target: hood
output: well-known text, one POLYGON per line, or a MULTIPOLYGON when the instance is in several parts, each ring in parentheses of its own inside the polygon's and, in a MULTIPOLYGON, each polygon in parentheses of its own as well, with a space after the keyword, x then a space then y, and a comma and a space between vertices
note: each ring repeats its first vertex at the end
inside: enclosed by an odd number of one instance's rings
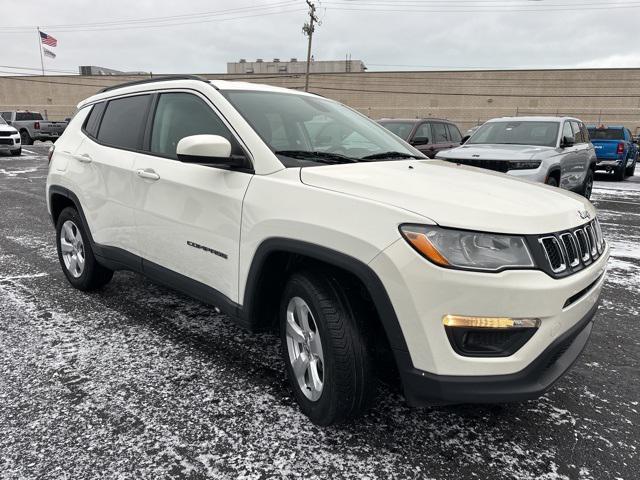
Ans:
POLYGON ((467 144, 456 148, 438 153, 438 158, 455 159, 470 159, 493 160, 529 160, 544 154, 547 156, 555 153, 554 147, 517 145, 483 144, 467 144))
POLYGON ((595 208, 585 199, 575 194, 553 187, 521 180, 499 173, 437 160, 407 160, 401 161, 373 162, 301 168, 301 181, 305 184, 384 203, 410 211, 425 217, 442 226, 500 233, 525 234, 544 234, 571 228, 586 223, 578 213, 587 210, 591 217, 595 219, 595 208))
POLYGON ((0 124, 0 131, 5 132, 11 132, 12 134, 16 134, 18 133, 16 129, 10 125, 0 124))

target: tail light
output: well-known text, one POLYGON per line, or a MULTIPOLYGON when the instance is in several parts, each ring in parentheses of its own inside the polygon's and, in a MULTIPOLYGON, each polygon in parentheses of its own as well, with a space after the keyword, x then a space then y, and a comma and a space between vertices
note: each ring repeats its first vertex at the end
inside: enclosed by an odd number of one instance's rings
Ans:
POLYGON ((55 145, 53 145, 49 148, 48 153, 48 163, 50 163, 55 149, 55 145))
POLYGON ((40 129, 40 124, 37 120, 35 123, 34 121, 34 129, 40 129))
POLYGON ((625 145, 625 144, 621 142, 617 144, 617 149, 616 153, 619 154, 619 155, 624 153, 625 145))

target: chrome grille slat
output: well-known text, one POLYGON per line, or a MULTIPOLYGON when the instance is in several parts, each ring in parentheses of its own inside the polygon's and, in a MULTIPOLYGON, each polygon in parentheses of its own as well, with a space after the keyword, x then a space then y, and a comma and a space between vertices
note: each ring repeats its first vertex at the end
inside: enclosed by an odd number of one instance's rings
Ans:
POLYGON ((567 266, 563 249, 557 237, 553 236, 546 236, 539 239, 539 241, 542 246, 550 266, 554 273, 559 273, 564 272, 567 268, 567 266))
POLYGON ((573 267, 577 266, 580 262, 577 243, 573 233, 565 233, 560 235, 565 251, 569 265, 573 267))

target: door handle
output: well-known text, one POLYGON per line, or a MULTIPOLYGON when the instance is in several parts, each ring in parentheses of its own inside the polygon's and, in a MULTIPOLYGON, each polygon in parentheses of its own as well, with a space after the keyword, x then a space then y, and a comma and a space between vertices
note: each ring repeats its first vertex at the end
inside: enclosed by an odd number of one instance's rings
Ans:
POLYGON ((153 169, 138 169, 136 172, 137 176, 141 178, 152 180, 158 180, 160 179, 160 175, 156 173, 153 169))
POLYGON ((92 162, 92 157, 87 154, 82 154, 78 155, 73 155, 73 158, 83 163, 88 163, 92 162))

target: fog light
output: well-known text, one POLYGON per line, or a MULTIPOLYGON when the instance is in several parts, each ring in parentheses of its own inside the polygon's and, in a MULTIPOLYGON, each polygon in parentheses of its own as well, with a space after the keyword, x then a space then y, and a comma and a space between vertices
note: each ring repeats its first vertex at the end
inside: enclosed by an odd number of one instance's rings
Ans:
POLYGON ((459 355, 476 357, 483 356, 491 356, 498 357, 511 355, 521 348, 535 333, 540 325, 540 319, 534 318, 486 317, 477 317, 453 315, 445 315, 442 320, 448 338, 452 347, 459 355))
POLYGON ((521 318, 499 317, 478 317, 451 315, 445 315, 443 318, 443 325, 450 327, 475 328, 510 329, 511 328, 538 328, 540 324, 540 319, 536 318, 521 318))

